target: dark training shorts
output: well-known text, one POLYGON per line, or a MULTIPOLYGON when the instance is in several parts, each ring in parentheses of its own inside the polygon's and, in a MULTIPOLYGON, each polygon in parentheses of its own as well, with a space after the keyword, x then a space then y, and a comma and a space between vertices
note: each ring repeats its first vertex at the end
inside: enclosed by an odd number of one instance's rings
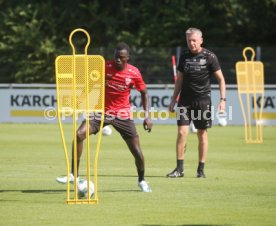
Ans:
POLYGON ((211 97, 207 95, 202 97, 196 98, 190 101, 183 101, 180 103, 178 105, 176 113, 177 120, 177 124, 178 126, 185 125, 189 125, 192 120, 196 129, 205 129, 210 128, 212 127, 212 123, 211 102, 211 97))
MULTIPOLYGON (((104 125, 102 126, 111 125, 116 129, 114 130, 118 131, 123 139, 126 139, 139 136, 138 135, 135 125, 133 120, 129 119, 122 119, 111 116, 105 116, 104 121, 104 125)), ((89 122, 90 124, 90 130, 91 128, 90 134, 96 134, 99 132, 100 128, 101 120, 99 120, 99 117, 93 117, 90 116, 89 122)))

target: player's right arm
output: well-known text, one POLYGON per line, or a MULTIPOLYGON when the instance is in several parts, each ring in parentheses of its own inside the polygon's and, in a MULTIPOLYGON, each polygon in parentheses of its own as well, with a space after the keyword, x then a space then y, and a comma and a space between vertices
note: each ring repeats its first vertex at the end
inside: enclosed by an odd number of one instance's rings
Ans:
POLYGON ((169 111, 172 112, 174 112, 174 108, 177 101, 178 96, 180 93, 182 87, 183 79, 183 73, 179 71, 177 71, 177 78, 175 82, 174 92, 173 93, 169 107, 169 111))

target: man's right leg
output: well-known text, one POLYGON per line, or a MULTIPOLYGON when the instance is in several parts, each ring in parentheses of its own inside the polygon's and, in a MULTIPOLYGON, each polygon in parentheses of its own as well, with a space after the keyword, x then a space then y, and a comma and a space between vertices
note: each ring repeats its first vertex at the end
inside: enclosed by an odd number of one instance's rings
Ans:
POLYGON ((184 168, 183 170, 184 160, 185 156, 187 139, 189 131, 189 125, 182 125, 178 126, 178 131, 176 143, 176 155, 177 165, 176 167, 171 173, 167 174, 167 177, 173 178, 182 177, 184 176, 184 172, 183 174, 184 168))

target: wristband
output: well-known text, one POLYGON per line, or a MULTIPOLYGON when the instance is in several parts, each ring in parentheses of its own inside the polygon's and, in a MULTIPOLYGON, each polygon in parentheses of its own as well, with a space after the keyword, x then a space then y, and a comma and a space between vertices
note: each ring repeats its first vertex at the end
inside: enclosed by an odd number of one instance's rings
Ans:
POLYGON ((220 98, 221 101, 226 101, 226 98, 220 98))

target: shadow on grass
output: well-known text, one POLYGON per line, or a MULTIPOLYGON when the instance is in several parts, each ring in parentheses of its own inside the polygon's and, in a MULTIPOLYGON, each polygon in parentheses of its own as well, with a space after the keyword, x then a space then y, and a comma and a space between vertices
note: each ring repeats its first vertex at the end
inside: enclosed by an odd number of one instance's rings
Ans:
MULTIPOLYGON (((130 178, 134 178, 138 176, 136 175, 114 175, 108 174, 110 175, 102 174, 98 174, 98 177, 115 177, 130 178)), ((145 175, 146 178, 166 178, 165 174, 163 175, 145 175)), ((84 177, 86 176, 84 175, 80 175, 84 177)), ((92 174, 91 176, 93 176, 92 174)))
MULTIPOLYGON (((98 177, 108 177, 113 178, 111 177, 116 178, 137 178, 137 175, 113 175, 109 174, 109 175, 98 174, 98 177)), ((145 175, 146 181, 148 177, 149 178, 157 178, 172 179, 176 179, 174 178, 169 178, 165 175, 167 174, 165 172, 164 175, 145 175)), ((185 178, 200 180, 196 177, 196 173, 195 175, 190 175, 186 176, 185 174, 185 178)), ((80 175, 80 176, 85 178, 86 175, 80 175)), ((182 178, 177 178, 180 179, 182 178)), ((91 176, 93 176, 92 174, 91 176)))
MULTIPOLYGON (((98 174, 98 177, 115 177, 130 178, 137 177, 137 175, 117 175, 107 174, 109 175, 105 174, 98 174)), ((79 178, 84 178, 87 176, 83 174, 79 176, 81 177, 79 178)), ((91 178, 92 177, 95 175, 91 174, 91 178)))
POLYGON ((141 192, 141 191, 137 189, 138 190, 130 189, 132 190, 128 189, 130 190, 99 190, 99 192, 106 193, 115 193, 130 192, 141 192))
POLYGON ((49 194, 54 193, 62 193, 67 191, 65 189, 51 190, 40 190, 36 189, 32 190, 22 190, 18 189, 16 190, 0 190, 0 193, 5 192, 15 192, 30 193, 45 193, 49 194))
POLYGON ((189 224, 173 225, 167 225, 167 224, 165 225, 161 224, 163 225, 159 224, 143 224, 139 226, 233 226, 230 224, 189 224))
MULTIPOLYGON (((18 189, 16 190, 0 190, 0 193, 10 192, 14 192, 29 193, 40 193, 51 194, 62 193, 66 193, 67 191, 66 189, 50 190, 40 190, 36 189, 32 190, 22 190, 18 189)), ((133 189, 129 189, 127 190, 99 190, 99 192, 108 193, 114 193, 131 192, 140 192, 140 190, 136 189, 138 190, 133 189)), ((73 192, 75 191, 71 190, 69 191, 73 192)))

